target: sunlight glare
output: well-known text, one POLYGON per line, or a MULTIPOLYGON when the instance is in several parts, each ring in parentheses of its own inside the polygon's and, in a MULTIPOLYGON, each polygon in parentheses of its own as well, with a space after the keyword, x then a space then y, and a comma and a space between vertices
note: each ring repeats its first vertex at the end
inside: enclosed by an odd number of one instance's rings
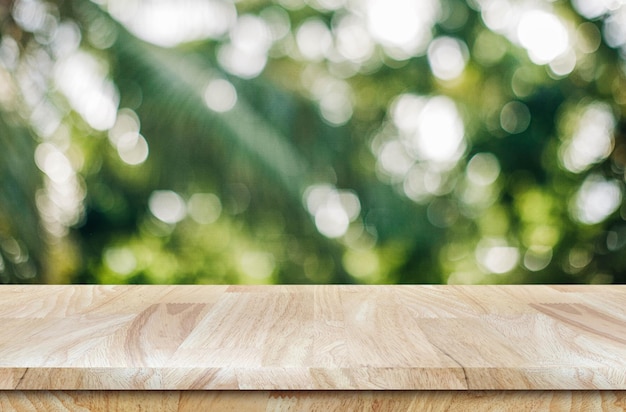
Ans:
POLYGON ((429 0, 420 1, 404 0, 369 0, 366 4, 367 26, 373 38, 385 47, 386 52, 393 58, 403 60, 409 57, 423 53, 432 37, 431 31, 440 11, 438 2, 429 0))
POLYGON ((384 171, 393 176, 403 177, 408 173, 415 161, 415 160, 412 156, 408 154, 403 144, 397 140, 393 140, 383 144, 380 150, 378 157, 379 162, 384 171))
POLYGON ((410 148, 414 151, 417 159, 439 162, 449 162, 458 160, 465 148, 464 140, 464 124, 453 100, 444 96, 437 96, 425 98, 409 94, 405 94, 398 97, 392 104, 392 117, 401 134, 408 138, 410 148))
POLYGON ((621 7, 614 10, 605 20, 603 33, 607 44, 611 47, 617 48, 621 47, 622 52, 626 54, 626 4, 622 3, 621 7))
POLYGON ((319 106, 322 117, 327 123, 333 126, 340 126, 348 122, 351 118, 353 114, 352 91, 348 83, 342 80, 329 76, 320 76, 315 80, 311 86, 311 93, 315 99, 319 102, 319 106))
POLYGON ((616 180, 606 180, 600 176, 594 174, 586 178, 573 200, 572 207, 573 215, 581 222, 585 224, 591 225, 599 223, 603 221, 610 215, 617 210, 621 203, 622 195, 620 185, 616 180))
POLYGON ((549 63, 567 50, 570 44, 567 31, 560 19, 553 14, 545 11, 532 9, 525 12, 521 18, 517 30, 518 39, 523 47, 528 51, 530 59, 535 63, 540 65, 549 63))
POLYGON ((230 32, 230 42, 221 46, 218 51, 218 60, 221 66, 231 73, 239 77, 246 79, 257 77, 264 69, 268 58, 267 54, 269 49, 272 45, 272 37, 271 32, 265 20, 259 17, 252 15, 245 15, 238 18, 235 25, 230 32))
POLYGON ((486 186, 494 183, 500 174, 500 165, 496 156, 490 153, 483 152, 485 153, 478 153, 471 158, 467 165, 467 177, 473 184, 481 186, 486 186))
POLYGON ((348 60, 357 63, 361 63, 369 59, 372 55, 374 51, 374 44, 369 33, 361 20, 353 15, 346 15, 340 19, 334 28, 336 39, 337 51, 348 60))
POLYGON ((147 160, 149 153, 149 149, 147 141, 141 134, 133 132, 128 132, 120 137, 116 146, 119 157, 124 162, 129 165, 139 165, 147 160))
POLYGON ((489 273, 502 274, 509 272, 515 268, 520 258, 520 254, 518 248, 508 245, 506 241, 502 239, 491 239, 487 238, 480 241, 476 251, 476 258, 481 267, 489 273))
POLYGON ((77 51, 56 63, 55 80, 59 88, 68 99, 73 109, 77 111, 92 128, 102 131, 110 128, 115 123, 119 98, 118 93, 113 83, 107 77, 107 68, 87 52, 77 51))
POLYGON ((429 64, 434 75, 441 80, 452 80, 460 76, 463 72, 467 63, 469 53, 467 47, 463 41, 450 37, 445 36, 434 39, 430 44, 427 53, 429 64))
POLYGON ((604 103, 594 103, 587 107, 584 111, 578 122, 578 126, 573 136, 561 146, 559 153, 562 162, 566 169, 575 173, 579 173, 587 169, 593 164, 597 163, 605 159, 612 151, 614 144, 613 128, 615 128, 616 120, 610 107, 604 103))
POLYGON ((329 29, 323 21, 317 18, 313 18, 308 20, 307 20, 298 27, 296 34, 296 41, 300 52, 307 60, 314 61, 320 61, 325 58, 332 46, 332 37, 329 29))
POLYGON ((158 219, 165 223, 174 224, 182 220, 186 214, 186 206, 184 201, 181 196, 174 192, 169 190, 156 190, 150 196, 148 202, 150 212, 158 219))
POLYGON ((417 131, 413 137, 417 153, 420 158, 441 162, 457 161, 465 147, 463 142, 464 134, 464 126, 454 103, 450 98, 442 96, 437 96, 430 99, 419 115, 419 123, 417 131))
POLYGON ((615 10, 625 3, 623 0, 572 0, 572 4, 576 11, 584 17, 591 20, 595 19, 604 15, 612 10, 615 10))
POLYGON ((74 171, 70 162, 66 155, 50 143, 43 143, 38 145, 35 152, 35 161, 40 170, 46 174, 53 182, 61 184, 67 181, 74 173, 74 171))
POLYGON ((140 129, 140 121, 138 115, 132 110, 127 108, 123 108, 118 111, 115 123, 108 131, 108 137, 111 144, 116 148, 120 138, 127 133, 139 133, 140 129))
POLYGON ((237 101, 237 93, 235 87, 228 81, 224 79, 212 79, 206 87, 204 94, 204 101, 208 108, 219 113, 229 112, 235 105, 237 101))
POLYGON ((360 202, 357 196, 353 191, 347 190, 338 190, 334 186, 326 184, 310 186, 305 192, 303 199, 304 204, 309 212, 314 218, 315 223, 318 230, 321 234, 329 238, 337 238, 343 236, 348 230, 350 223, 355 220, 359 216, 361 209, 360 202))
POLYGON ((233 2, 217 0, 140 1, 107 0, 107 6, 110 13, 136 35, 144 40, 163 47, 172 47, 187 42, 209 38, 219 38, 227 32, 236 20, 237 14, 233 2))

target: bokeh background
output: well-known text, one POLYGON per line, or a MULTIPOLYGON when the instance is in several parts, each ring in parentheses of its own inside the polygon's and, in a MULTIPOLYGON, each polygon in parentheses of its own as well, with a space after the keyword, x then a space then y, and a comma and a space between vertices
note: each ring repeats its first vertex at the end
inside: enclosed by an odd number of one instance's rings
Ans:
POLYGON ((625 0, 542 1, 538 0, 240 0, 64 0, 0 0, 0 283, 464 283, 623 283, 626 279, 626 209, 624 198, 626 155, 626 4, 625 0))

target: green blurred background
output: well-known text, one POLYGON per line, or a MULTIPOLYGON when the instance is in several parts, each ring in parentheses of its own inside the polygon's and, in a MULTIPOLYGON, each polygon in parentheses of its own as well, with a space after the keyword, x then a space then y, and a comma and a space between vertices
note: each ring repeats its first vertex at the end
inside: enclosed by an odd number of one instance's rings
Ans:
POLYGON ((254 1, 198 0, 5 1, 0 1, 0 283, 453 283, 624 283, 626 279, 626 207, 623 199, 626 157, 626 1, 617 0, 538 1, 534 0, 303 0, 254 1))

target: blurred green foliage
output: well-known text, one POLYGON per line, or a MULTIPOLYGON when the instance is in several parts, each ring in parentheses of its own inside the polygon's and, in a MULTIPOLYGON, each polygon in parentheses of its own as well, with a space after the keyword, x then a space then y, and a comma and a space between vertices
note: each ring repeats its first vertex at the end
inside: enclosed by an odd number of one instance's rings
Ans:
POLYGON ((148 1, 22 0, 0 3, 0 283, 623 283, 626 279, 626 208, 623 201, 626 158, 626 2, 500 0, 365 1, 335 0, 148 1))

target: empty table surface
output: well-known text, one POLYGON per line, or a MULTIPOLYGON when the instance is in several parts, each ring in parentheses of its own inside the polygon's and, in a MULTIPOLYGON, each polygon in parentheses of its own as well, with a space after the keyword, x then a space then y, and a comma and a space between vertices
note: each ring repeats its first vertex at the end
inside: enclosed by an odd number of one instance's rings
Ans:
POLYGON ((414 285, 380 286, 327 285, 313 286, 78 286, 0 285, 0 389, 99 390, 140 389, 184 390, 215 389, 296 390, 334 389, 367 390, 390 389, 419 390, 531 390, 626 389, 626 286, 421 286, 414 285))

